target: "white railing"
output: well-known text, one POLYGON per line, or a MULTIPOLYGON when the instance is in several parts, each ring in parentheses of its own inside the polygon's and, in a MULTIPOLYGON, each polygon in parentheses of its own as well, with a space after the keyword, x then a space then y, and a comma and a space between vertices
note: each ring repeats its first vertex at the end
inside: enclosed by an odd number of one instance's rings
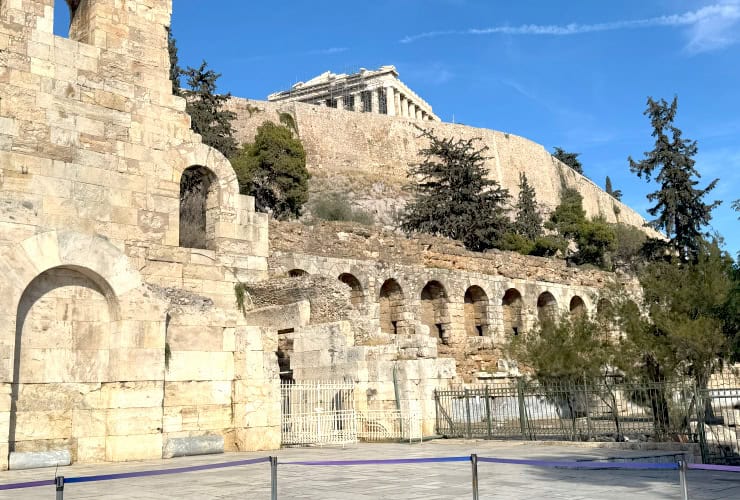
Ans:
POLYGON ((281 422, 282 445, 308 446, 343 445, 357 442, 357 419, 354 404, 354 384, 350 382, 322 381, 281 384, 282 409, 281 422))

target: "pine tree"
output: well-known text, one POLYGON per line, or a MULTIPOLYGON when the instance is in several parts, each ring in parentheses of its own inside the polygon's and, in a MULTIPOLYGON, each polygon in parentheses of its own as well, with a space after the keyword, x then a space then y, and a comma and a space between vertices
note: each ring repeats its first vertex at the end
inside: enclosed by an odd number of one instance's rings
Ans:
POLYGON ((580 174, 584 175, 582 163, 577 158, 581 153, 572 153, 564 151, 561 147, 555 147, 554 152, 552 156, 568 166, 580 174))
POLYGON ((606 176, 605 185, 605 192, 610 195, 617 200, 621 201, 622 195, 622 194, 621 190, 613 190, 611 180, 609 176, 606 176))
POLYGON ((548 224, 549 228, 557 230, 558 234, 566 238, 575 240, 578 236, 581 226, 586 220, 585 210, 583 208, 583 198, 577 190, 570 188, 566 188, 561 195, 560 203, 550 217, 548 224))
POLYGON ((538 209, 535 190, 529 183, 525 173, 521 171, 520 176, 518 200, 516 206, 516 217, 514 223, 514 231, 518 234, 525 237, 530 240, 533 241, 542 234, 542 225, 543 221, 538 209))
POLYGON ((223 109, 224 104, 231 98, 231 94, 216 94, 217 82, 221 75, 207 68, 207 64, 204 60, 199 68, 188 67, 183 73, 187 78, 187 85, 189 89, 185 92, 187 101, 186 110, 191 117, 191 127, 194 132, 200 134, 204 143, 216 149, 228 158, 234 155, 238 149, 236 141, 233 136, 233 128, 231 123, 236 117, 235 113, 223 109))
POLYGON ((653 128, 652 135, 655 139, 654 150, 645 153, 644 159, 638 162, 629 157, 631 171, 641 178, 644 176, 649 182, 657 170, 656 180, 660 185, 660 189, 648 195, 648 200, 656 202, 655 206, 648 209, 648 213, 658 218, 650 223, 655 228, 664 230, 669 239, 669 246, 684 260, 696 260, 704 235, 702 229, 711 221, 711 211, 721 202, 703 203, 704 196, 714 188, 718 180, 713 180, 703 189, 696 189, 700 175, 694 167, 697 150, 697 142, 686 139, 682 139, 682 131, 673 125, 677 109, 677 97, 669 105, 663 98, 658 102, 649 97, 644 114, 649 117, 653 128))
POLYGON ((180 88, 180 79, 183 73, 183 72, 179 65, 178 50, 176 45, 176 41, 173 35, 170 27, 167 28, 168 40, 168 49, 170 65, 170 79, 172 83, 172 93, 177 96, 181 95, 180 88))
POLYGON ((486 178, 483 155, 488 148, 477 149, 474 144, 477 139, 438 138, 428 129, 421 134, 430 141, 429 146, 419 152, 425 157, 422 163, 410 167, 408 176, 415 181, 406 188, 414 194, 414 199, 406 206, 401 225, 405 232, 423 232, 447 237, 461 241, 469 250, 480 251, 495 247, 509 224, 504 207, 509 197, 508 190, 501 188, 496 181, 486 178))

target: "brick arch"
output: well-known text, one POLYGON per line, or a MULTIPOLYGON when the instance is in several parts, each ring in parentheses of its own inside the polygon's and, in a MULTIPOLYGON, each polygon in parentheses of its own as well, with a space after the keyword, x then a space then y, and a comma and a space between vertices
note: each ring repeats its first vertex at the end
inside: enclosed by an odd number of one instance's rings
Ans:
POLYGON ((172 181, 179 183, 183 172, 187 169, 194 166, 204 167, 213 173, 218 190, 217 204, 223 209, 236 209, 239 192, 239 188, 237 176, 230 162, 218 151, 202 143, 188 146, 180 150, 181 161, 178 167, 174 170, 172 181))
POLYGON ((403 290, 397 279, 389 278, 383 282, 380 288, 378 301, 379 303, 379 312, 380 328, 382 332, 395 334, 399 333, 403 333, 407 330, 407 326, 405 317, 406 307, 406 301, 403 290))
POLYGON ((544 291, 538 296, 537 303, 537 311, 538 319, 541 323, 547 320, 553 321, 557 320, 558 312, 558 304, 553 294, 548 291, 544 291))
POLYGON ((524 305, 521 292, 517 289, 512 287, 506 290, 501 300, 502 309, 503 331, 505 337, 512 335, 516 336, 523 332, 524 328, 524 305))
POLYGON ((579 316, 584 315, 587 311, 587 307, 584 299, 577 295, 576 295, 571 298, 569 305, 569 310, 571 314, 575 316, 579 316))
POLYGON ((350 289, 350 298, 351 302, 355 308, 361 307, 364 301, 364 291, 360 280, 354 275, 345 271, 338 276, 338 280, 347 285, 350 289))
POLYGON ((420 310, 420 321, 429 328, 430 335, 441 340, 444 343, 449 342, 450 330, 450 321, 448 308, 449 298, 445 286, 439 280, 430 280, 425 285, 420 294, 421 305, 420 310))
POLYGON ((489 334, 489 313, 489 300, 488 296, 483 288, 477 285, 472 285, 465 291, 464 298, 464 319, 466 334, 469 336, 485 336, 489 334))

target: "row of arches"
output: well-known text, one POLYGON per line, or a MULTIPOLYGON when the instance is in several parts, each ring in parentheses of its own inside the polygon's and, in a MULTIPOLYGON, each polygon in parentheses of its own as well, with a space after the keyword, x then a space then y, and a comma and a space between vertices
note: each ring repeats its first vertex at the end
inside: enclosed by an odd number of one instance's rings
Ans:
MULTIPOLYGON (((445 343, 449 340, 452 329, 452 324, 449 308, 450 298, 445 287, 439 280, 429 280, 422 289, 419 295, 418 321, 429 329, 430 335, 437 337, 445 343)), ((412 316, 409 305, 409 298, 396 279, 391 278, 383 281, 378 294, 379 318, 381 331, 390 334, 413 333, 412 316)), ((483 288, 477 285, 467 287, 463 297, 463 328, 467 336, 474 337, 492 336, 494 328, 491 308, 494 303, 483 288)), ((507 336, 517 336, 525 330, 525 305, 522 294, 517 288, 508 288, 500 299, 502 331, 507 336)), ((560 312, 557 300, 551 292, 545 291, 538 295, 536 303, 536 319, 541 322, 548 319, 555 320, 560 312)), ((337 278, 349 287, 351 303, 357 308, 362 307, 365 301, 365 293, 359 279, 350 273, 343 273, 337 278)), ((571 314, 578 315, 587 313, 586 303, 582 297, 575 295, 569 300, 568 309, 571 314)), ((292 269, 287 274, 292 277, 308 275, 306 271, 299 269, 292 269)))

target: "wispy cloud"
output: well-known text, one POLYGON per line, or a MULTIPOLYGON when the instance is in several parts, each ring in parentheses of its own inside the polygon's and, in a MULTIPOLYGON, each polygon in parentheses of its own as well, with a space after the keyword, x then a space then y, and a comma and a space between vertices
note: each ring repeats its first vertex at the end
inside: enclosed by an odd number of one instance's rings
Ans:
POLYGON ((562 25, 523 24, 516 26, 503 25, 483 28, 472 28, 460 30, 445 30, 433 31, 406 36, 399 41, 403 43, 410 43, 425 39, 446 36, 474 36, 499 34, 517 36, 570 36, 590 33, 658 27, 667 27, 686 28, 688 32, 687 50, 693 54, 725 47, 738 41, 738 24, 740 24, 740 0, 727 0, 727 1, 706 6, 694 11, 648 18, 588 24, 573 23, 562 25))
POLYGON ((304 53, 301 55, 329 55, 341 53, 345 52, 349 50, 347 47, 331 47, 329 48, 313 50, 304 53))

